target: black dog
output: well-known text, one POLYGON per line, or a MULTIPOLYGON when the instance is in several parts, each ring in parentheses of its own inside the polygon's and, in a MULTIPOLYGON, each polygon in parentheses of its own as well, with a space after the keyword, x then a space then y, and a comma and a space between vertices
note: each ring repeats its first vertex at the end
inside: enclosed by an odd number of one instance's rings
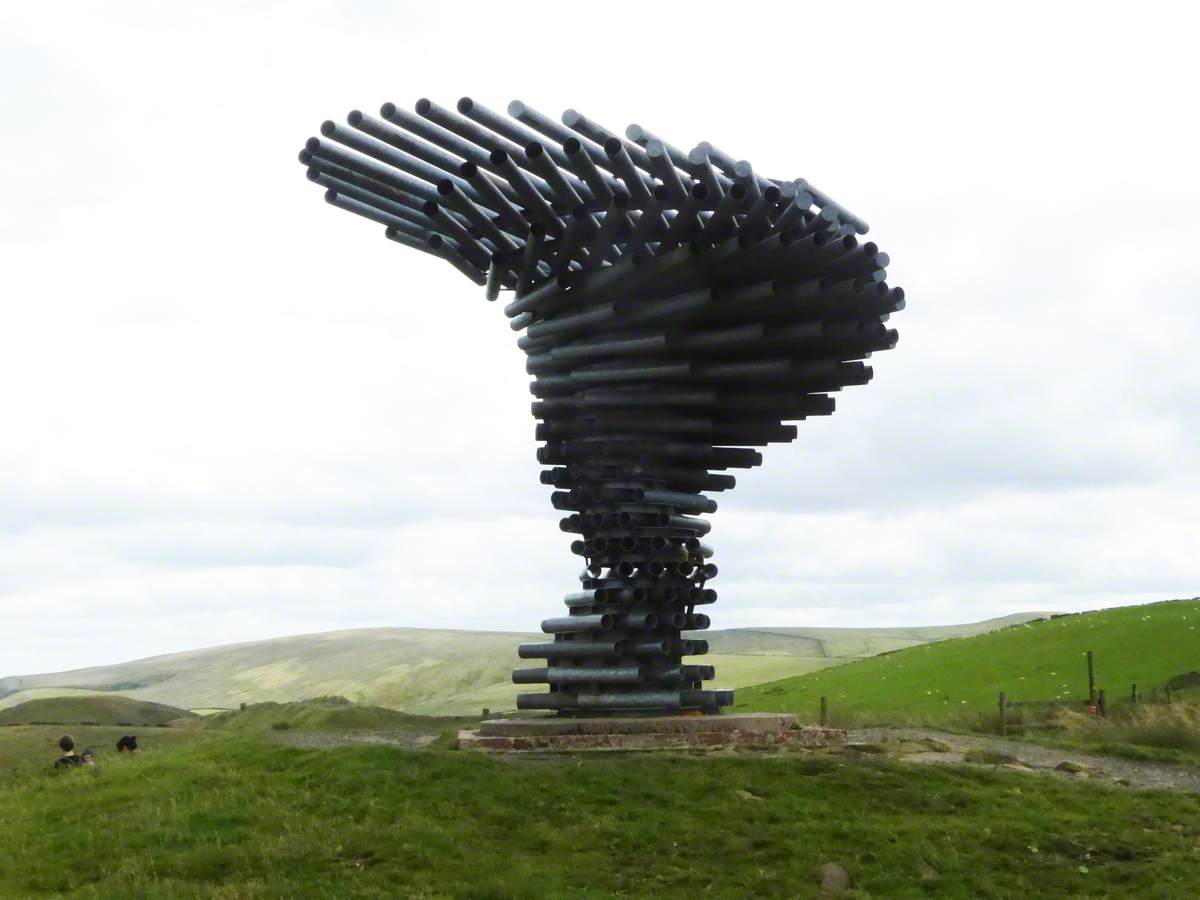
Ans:
POLYGON ((122 752, 127 751, 132 752, 137 750, 137 740, 136 736, 127 735, 120 738, 116 746, 118 752, 122 752))

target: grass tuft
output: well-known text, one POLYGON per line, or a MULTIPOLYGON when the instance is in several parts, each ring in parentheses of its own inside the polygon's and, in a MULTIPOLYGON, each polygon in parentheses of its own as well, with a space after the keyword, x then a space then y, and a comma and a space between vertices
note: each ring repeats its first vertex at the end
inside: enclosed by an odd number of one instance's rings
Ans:
POLYGON ((1054 723, 1064 735, 1076 740, 1097 743, 1116 743, 1194 752, 1200 751, 1200 702, 1182 702, 1175 704, 1148 704, 1125 708, 1120 714, 1108 719, 1093 717, 1069 710, 1061 710, 1056 713, 1054 723))

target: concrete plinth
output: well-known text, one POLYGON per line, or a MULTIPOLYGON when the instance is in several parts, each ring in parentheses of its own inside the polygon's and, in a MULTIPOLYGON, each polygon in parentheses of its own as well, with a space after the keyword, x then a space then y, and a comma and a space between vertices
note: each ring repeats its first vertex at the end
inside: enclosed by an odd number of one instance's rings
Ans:
POLYGON ((560 752, 715 749, 732 748, 815 747, 846 743, 846 733, 842 730, 799 725, 795 716, 764 713, 726 715, 649 717, 504 719, 483 721, 479 728, 459 732, 460 749, 497 752, 560 752))

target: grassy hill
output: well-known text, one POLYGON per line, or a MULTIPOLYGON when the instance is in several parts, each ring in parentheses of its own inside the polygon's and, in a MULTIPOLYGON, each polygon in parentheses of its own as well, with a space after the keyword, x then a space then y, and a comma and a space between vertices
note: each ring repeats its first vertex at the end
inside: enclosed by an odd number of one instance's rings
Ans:
POLYGON ((34 699, 0 710, 0 725, 37 724, 74 724, 148 726, 159 726, 184 718, 195 718, 193 714, 183 709, 162 704, 116 695, 85 694, 34 699))
POLYGON ((1199 598, 1113 609, 1030 622, 989 633, 902 650, 797 677, 744 689, 737 693, 738 710, 796 711, 808 716, 815 715, 821 695, 827 697, 832 712, 838 717, 938 721, 995 710, 998 692, 1004 689, 1010 701, 1068 700, 1087 697, 1086 651, 1094 650, 1098 683, 1116 705, 1126 700, 1135 682, 1144 695, 1182 673, 1200 670, 1200 602, 1199 598))
POLYGON ((62 687, 39 687, 20 690, 7 694, 0 694, 0 711, 34 700, 53 697, 84 696, 124 696, 119 694, 82 688, 62 687))
POLYGON ((752 628, 730 629, 714 632, 715 639, 710 639, 714 653, 731 655, 788 656, 844 662, 849 659, 862 658, 937 641, 980 634, 1052 615, 1052 613, 1039 612, 1014 614, 970 624, 882 628, 830 628, 824 627, 802 628, 752 628))
POLYGON ((345 732, 350 731, 403 731, 433 729, 439 730, 478 722, 478 717, 459 721, 438 717, 417 716, 386 708, 356 704, 338 696, 285 703, 267 702, 247 705, 245 709, 223 712, 207 716, 200 720, 204 729, 261 733, 270 730, 291 730, 345 732))
MULTIPOLYGON (((157 897, 578 897, 818 897, 825 864, 843 867, 852 885, 847 897, 1191 897, 1200 878, 1200 797, 1132 791, 997 770, 855 762, 851 757, 735 755, 696 757, 673 754, 575 756, 515 761, 445 750, 411 751, 380 745, 314 749, 280 746, 242 733, 171 730, 164 734, 193 741, 149 748, 130 759, 109 751, 91 768, 52 774, 47 762, 0 787, 0 896, 157 897)), ((10 731, 0 729, 0 761, 10 731)))
MULTIPOLYGON (((518 643, 545 638, 539 634, 387 628, 375 628, 299 636, 178 653, 114 665, 49 674, 0 678, 0 709, 49 693, 96 693, 121 695, 189 708, 237 708, 240 703, 277 702, 332 695, 418 714, 477 714, 482 706, 497 710, 513 708, 518 687, 509 681, 518 643)), ((850 659, 933 640, 992 629, 1040 615, 1033 613, 962 626, 884 629, 779 628, 718 630, 705 633, 712 651, 705 661, 717 666, 717 687, 740 687, 808 672, 850 659)))

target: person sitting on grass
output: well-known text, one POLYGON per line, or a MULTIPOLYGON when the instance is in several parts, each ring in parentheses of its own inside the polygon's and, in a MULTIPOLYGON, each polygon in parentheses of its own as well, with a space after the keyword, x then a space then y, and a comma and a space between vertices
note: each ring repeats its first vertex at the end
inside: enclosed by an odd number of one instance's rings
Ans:
POLYGON ((54 763, 55 769, 59 769, 79 767, 84 764, 83 758, 74 752, 74 742, 71 736, 65 735, 59 739, 58 745, 63 754, 54 763))
POLYGON ((80 755, 83 765, 94 765, 96 756, 94 748, 89 747, 84 749, 80 755))

